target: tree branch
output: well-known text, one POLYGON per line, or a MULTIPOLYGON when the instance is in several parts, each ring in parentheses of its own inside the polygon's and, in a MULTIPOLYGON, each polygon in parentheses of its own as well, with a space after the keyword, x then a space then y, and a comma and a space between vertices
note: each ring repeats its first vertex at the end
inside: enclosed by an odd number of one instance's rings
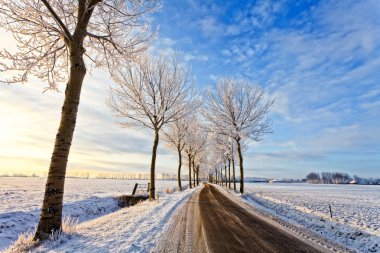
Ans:
POLYGON ((53 15, 54 19, 57 23, 62 29, 64 33, 64 34, 70 42, 72 40, 72 36, 71 34, 65 25, 52 8, 50 4, 46 1, 48 0, 42 0, 42 1, 51 14, 53 15))

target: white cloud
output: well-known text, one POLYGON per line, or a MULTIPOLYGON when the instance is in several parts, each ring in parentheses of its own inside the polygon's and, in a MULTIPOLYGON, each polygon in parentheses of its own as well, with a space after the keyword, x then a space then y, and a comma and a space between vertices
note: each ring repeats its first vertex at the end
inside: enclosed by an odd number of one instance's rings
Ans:
POLYGON ((198 22, 199 27, 205 36, 210 38, 211 37, 219 36, 223 31, 223 26, 220 24, 218 22, 215 17, 211 16, 206 16, 198 22))
MULTIPOLYGON (((84 82, 75 131, 68 164, 68 170, 108 171, 149 171, 151 147, 153 143, 152 134, 146 130, 139 130, 132 128, 121 128, 117 123, 117 119, 113 118, 110 111, 105 102, 108 95, 108 90, 111 83, 107 73, 100 71, 94 71, 93 76, 87 75, 84 82)), ((0 148, 0 173, 42 173, 47 172, 49 164, 55 136, 58 126, 63 98, 63 94, 50 91, 42 93, 43 85, 35 81, 24 85, 2 85, 0 95, 0 116, 4 119, 0 126, 0 140, 2 144, 0 148)), ((157 164, 158 171, 175 172, 176 158, 164 149, 159 148, 157 164)))
POLYGON ((176 41, 170 38, 164 37, 166 38, 160 38, 160 40, 164 46, 171 47, 177 43, 176 41))
POLYGON ((191 61, 206 61, 208 60, 208 56, 204 55, 196 55, 189 53, 184 53, 183 57, 184 61, 188 62, 191 61))
POLYGON ((359 124, 353 124, 351 125, 347 125, 336 127, 326 128, 318 135, 311 139, 307 140, 308 147, 318 153, 323 154, 328 154, 332 152, 349 152, 349 153, 353 152, 357 154, 363 154, 366 152, 370 152, 371 148, 376 146, 380 141, 380 134, 376 127, 372 126, 363 126, 359 124))

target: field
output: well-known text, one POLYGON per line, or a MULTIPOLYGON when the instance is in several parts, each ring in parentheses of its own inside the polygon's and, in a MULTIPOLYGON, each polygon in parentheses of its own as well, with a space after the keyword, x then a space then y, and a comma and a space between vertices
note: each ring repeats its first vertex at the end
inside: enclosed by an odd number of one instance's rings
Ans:
MULTIPOLYGON (((260 210, 306 230, 311 231, 354 250, 362 252, 380 252, 380 186, 340 185, 279 184, 255 183, 247 183, 245 195, 238 194, 244 201, 260 210), (331 206, 333 218, 330 218, 329 203, 331 206)), ((136 235, 129 238, 119 237, 119 242, 123 241, 128 247, 139 244, 142 249, 153 248, 154 235, 163 231, 162 222, 167 223, 177 206, 182 203, 189 193, 179 194, 163 194, 176 188, 176 181, 167 181, 157 180, 156 185, 160 199, 159 203, 152 204, 148 203, 135 207, 125 214, 116 212, 119 208, 113 197, 131 193, 135 183, 146 184, 144 180, 75 179, 67 178, 64 200, 64 216, 71 216, 84 225, 80 227, 82 232, 86 234, 86 226, 97 227, 98 231, 104 225, 113 233, 111 227, 115 225, 115 220, 128 218, 131 227, 135 226, 132 221, 139 220, 145 224, 139 231, 151 236, 152 241, 149 245, 136 235), (151 218, 151 211, 159 214, 154 223, 151 218), (112 220, 104 215, 114 212, 112 220), (96 220, 101 215, 104 219, 96 220)), ((45 178, 0 178, 0 251, 4 249, 17 239, 18 235, 28 230, 32 231, 37 223, 43 196, 45 178)), ((95 244, 99 241, 104 243, 105 238, 94 235, 93 241, 86 242, 79 239, 74 240, 72 244, 63 245, 62 252, 73 245, 95 244)))
MULTIPOLYGON (((19 234, 29 230, 33 230, 37 224, 44 193, 45 178, 15 178, 5 177, 0 179, 0 251, 10 245, 12 241, 16 240, 19 234)), ((99 179, 79 179, 67 178, 64 199, 64 216, 70 216, 82 222, 116 211, 118 208, 117 204, 113 197, 131 193, 135 183, 143 184, 147 185, 147 180, 121 180, 99 179)), ((177 181, 170 181, 156 180, 156 188, 159 194, 164 191, 174 189, 177 185, 177 181)), ((184 181, 182 185, 188 185, 184 181)))
POLYGON ((293 223, 301 225, 319 234, 349 247, 353 249, 365 252, 380 252, 380 187, 368 185, 324 185, 302 184, 285 184, 277 183, 273 184, 259 183, 248 183, 246 186, 246 198, 248 202, 273 214, 293 223), (331 207, 333 218, 330 218, 329 203, 331 207))

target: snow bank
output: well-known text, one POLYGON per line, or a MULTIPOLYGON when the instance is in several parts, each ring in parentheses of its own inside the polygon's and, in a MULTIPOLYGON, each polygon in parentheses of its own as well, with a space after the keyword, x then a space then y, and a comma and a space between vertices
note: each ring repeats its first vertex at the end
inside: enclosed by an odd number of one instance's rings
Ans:
MULTIPOLYGON (((19 235, 28 231, 32 232, 36 227, 40 213, 43 197, 46 179, 42 178, 8 178, 0 178, 0 252, 8 247, 12 242, 16 241, 19 235)), ((126 194, 131 194, 135 183, 143 184, 147 184, 147 180, 118 180, 96 179, 76 179, 68 178, 66 181, 64 201, 63 215, 77 219, 79 223, 85 222, 113 212, 120 210, 114 197, 126 194)), ((177 181, 170 181, 156 180, 156 188, 159 193, 176 187, 177 181)))
POLYGON ((349 248, 363 252, 380 252, 380 188, 376 186, 336 185, 281 184, 258 184, 250 185, 248 184, 243 198, 250 204, 283 219, 302 226, 329 239, 337 242, 349 248), (330 218, 328 204, 332 205, 333 219, 330 218))
POLYGON ((35 252, 129 252, 150 252, 155 246, 168 226, 170 220, 175 212, 184 202, 190 198, 194 190, 189 189, 182 192, 177 192, 169 194, 161 193, 158 200, 154 201, 145 201, 131 207, 122 209, 118 211, 78 225, 77 229, 77 233, 56 243, 49 242, 45 243, 32 251, 35 252))

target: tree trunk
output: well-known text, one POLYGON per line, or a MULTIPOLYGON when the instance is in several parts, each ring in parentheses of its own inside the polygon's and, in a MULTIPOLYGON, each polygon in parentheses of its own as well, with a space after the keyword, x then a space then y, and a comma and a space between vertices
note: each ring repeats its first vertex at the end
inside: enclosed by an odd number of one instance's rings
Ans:
POLYGON ((228 185, 227 180, 228 180, 227 173, 227 167, 225 164, 224 168, 225 172, 225 186, 227 189, 227 183, 228 185))
POLYGON ((233 188, 235 192, 236 190, 236 184, 235 169, 235 163, 233 155, 232 157, 232 167, 233 181, 233 188))
POLYGON ((243 162, 243 158, 241 149, 240 140, 235 141, 237 142, 237 146, 239 157, 240 176, 240 193, 244 194, 244 177, 243 162))
POLYGON ((196 177, 195 172, 196 174, 195 169, 195 164, 194 159, 193 157, 192 163, 193 177, 193 185, 195 188, 196 184, 196 177))
POLYGON ((178 187, 179 191, 182 191, 181 180, 181 174, 182 158, 181 151, 180 149, 176 149, 178 150, 179 161, 178 170, 178 187))
POLYGON ((197 186, 199 186, 199 165, 197 165, 196 170, 196 176, 197 186))
POLYGON ((231 159, 228 159, 228 188, 231 189, 231 172, 230 174, 231 170, 230 172, 231 163, 231 159))
POLYGON ((150 181, 149 196, 149 200, 154 200, 155 198, 155 165, 156 161, 157 149, 159 141, 159 134, 157 128, 155 131, 154 145, 153 143, 152 155, 150 173, 150 181))
POLYGON ((86 74, 86 68, 83 59, 83 55, 84 51, 79 41, 71 46, 70 55, 70 68, 69 79, 65 91, 65 96, 62 108, 59 128, 56 136, 55 143, 50 163, 44 198, 39 221, 33 240, 43 240, 48 238, 51 233, 60 230, 62 226, 62 213, 64 188, 66 169, 75 126, 83 81, 86 74))
POLYGON ((221 166, 220 169, 220 177, 221 185, 224 186, 223 172, 223 168, 221 166))
POLYGON ((192 155, 188 154, 189 166, 188 164, 189 174, 189 187, 192 188, 191 172, 191 156, 192 155))
POLYGON ((215 170, 215 183, 218 184, 218 175, 216 167, 215 170))

